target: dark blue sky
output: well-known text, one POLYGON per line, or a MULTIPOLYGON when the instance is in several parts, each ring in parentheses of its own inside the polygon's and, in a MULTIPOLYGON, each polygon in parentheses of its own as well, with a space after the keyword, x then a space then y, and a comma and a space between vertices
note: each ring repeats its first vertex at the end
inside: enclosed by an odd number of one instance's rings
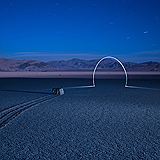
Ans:
POLYGON ((160 0, 0 0, 0 57, 23 59, 25 58, 29 58, 47 61, 47 60, 62 59, 70 59, 74 57, 88 59, 100 58, 106 55, 115 56, 123 61, 160 61, 160 0))

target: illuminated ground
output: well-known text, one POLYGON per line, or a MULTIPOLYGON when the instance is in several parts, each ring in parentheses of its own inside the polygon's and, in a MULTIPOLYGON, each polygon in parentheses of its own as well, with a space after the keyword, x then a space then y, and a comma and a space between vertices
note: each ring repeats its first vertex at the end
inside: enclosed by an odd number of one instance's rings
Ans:
MULTIPOLYGON (((149 159, 158 159, 160 155, 159 151, 160 147, 159 143, 160 139, 160 91, 156 90, 150 90, 128 89, 123 87, 124 83, 124 80, 96 80, 97 86, 96 88, 80 89, 75 89, 65 90, 65 95, 61 96, 50 95, 51 87, 57 87, 83 85, 87 85, 91 84, 92 80, 84 79, 0 79, 1 86, 0 93, 1 108, 0 117, 1 128, 0 129, 0 142, 1 148, 0 155, 1 159, 76 159, 149 159), (21 104, 18 106, 12 106, 17 104, 21 104)), ((160 88, 160 80, 133 80, 129 81, 129 85, 137 85, 145 87, 160 88)))

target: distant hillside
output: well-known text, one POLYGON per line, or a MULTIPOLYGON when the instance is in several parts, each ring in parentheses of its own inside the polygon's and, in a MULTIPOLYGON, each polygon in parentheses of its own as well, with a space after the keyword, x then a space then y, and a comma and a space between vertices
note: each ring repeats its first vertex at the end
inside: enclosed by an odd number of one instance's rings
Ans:
POLYGON ((10 59, 0 58, 0 71, 9 71, 7 72, 12 71, 51 71, 53 70, 53 66, 52 68, 49 64, 43 62, 29 59, 21 60, 10 59))
MULTIPOLYGON (((38 61, 30 59, 18 60, 14 59, 10 59, 0 58, 0 71, 25 71, 32 71, 39 72, 44 71, 42 72, 48 71, 52 71, 71 70, 93 70, 96 64, 99 60, 85 60, 77 59, 75 58, 70 60, 64 61, 52 61, 45 63, 41 61, 38 61)), ((160 63, 151 61, 151 62, 138 63, 126 62, 123 63, 127 70, 128 71, 156 71, 160 72, 160 63)), ((98 70, 113 71, 122 71, 122 68, 119 63, 115 61, 110 59, 106 59, 99 64, 98 69, 98 70)))
MULTIPOLYGON (((58 70, 93 70, 94 67, 99 60, 83 60, 74 58, 74 59, 66 61, 51 61, 47 63, 58 70)), ((123 63, 127 70, 130 71, 160 71, 160 63, 150 61, 152 62, 137 63, 129 62, 125 62, 123 63)), ((122 68, 119 63, 115 61, 110 59, 106 59, 99 64, 98 69, 99 70, 117 71, 122 70, 122 68)))

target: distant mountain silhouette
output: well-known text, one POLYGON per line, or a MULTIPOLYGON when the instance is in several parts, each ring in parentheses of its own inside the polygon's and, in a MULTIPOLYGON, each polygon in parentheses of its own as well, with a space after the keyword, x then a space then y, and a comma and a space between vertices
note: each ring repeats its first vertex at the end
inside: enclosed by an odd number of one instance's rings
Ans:
POLYGON ((52 68, 49 64, 43 62, 30 59, 19 60, 13 59, 0 58, 0 71, 51 71, 53 70, 53 66, 52 68))
MULTIPOLYGON (((50 71, 73 70, 93 70, 95 66, 99 59, 91 60, 84 60, 75 58, 70 60, 64 61, 65 60, 57 61, 52 61, 45 63, 41 61, 38 61, 30 59, 19 60, 13 59, 0 58, 0 71, 14 71, 12 72, 19 71, 30 71, 41 72, 50 71)), ((129 62, 123 62, 124 66, 126 67, 127 71, 156 71, 160 72, 160 63, 158 62, 154 62, 150 61, 150 62, 137 63, 129 62)), ((112 71, 122 71, 122 68, 119 63, 115 61, 110 59, 106 59, 100 63, 97 70, 112 71)))
MULTIPOLYGON (((83 60, 75 58, 67 61, 61 60, 63 61, 51 61, 47 63, 56 69, 59 70, 93 70, 96 64, 99 60, 100 59, 90 60, 83 60)), ((160 63, 158 62, 154 62, 150 61, 150 62, 137 63, 129 62, 123 62, 124 65, 128 71, 160 71, 160 63)), ((110 59, 105 59, 107 60, 102 61, 99 65, 97 70, 103 70, 114 71, 118 71, 122 70, 122 68, 119 63, 115 61, 110 59)))

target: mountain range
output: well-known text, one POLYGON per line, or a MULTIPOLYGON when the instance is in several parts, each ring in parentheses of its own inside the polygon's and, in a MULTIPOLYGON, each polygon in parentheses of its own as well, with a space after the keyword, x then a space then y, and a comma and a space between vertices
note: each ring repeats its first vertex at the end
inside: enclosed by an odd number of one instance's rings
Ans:
POLYGON ((0 58, 0 71, 8 71, 8 72, 12 71, 10 72, 14 71, 12 72, 19 71, 52 71, 53 69, 53 67, 48 64, 43 62, 30 59, 19 60, 13 59, 0 58))
MULTIPOLYGON (((53 61, 45 62, 29 59, 20 60, 12 59, 0 58, 0 71, 7 72, 26 71, 42 72, 53 71, 65 71, 63 70, 72 71, 81 70, 85 71, 89 70, 93 70, 96 64, 99 60, 95 59, 96 60, 84 60, 75 58, 70 60, 64 61, 66 60, 57 61, 53 61)), ((156 71, 160 72, 160 63, 158 62, 154 62, 150 61, 150 62, 137 63, 131 62, 123 62, 124 65, 128 72, 129 71, 156 71)), ((123 69, 122 68, 119 63, 115 61, 110 59, 106 59, 99 64, 98 69, 98 70, 116 71, 120 71, 123 69)))

